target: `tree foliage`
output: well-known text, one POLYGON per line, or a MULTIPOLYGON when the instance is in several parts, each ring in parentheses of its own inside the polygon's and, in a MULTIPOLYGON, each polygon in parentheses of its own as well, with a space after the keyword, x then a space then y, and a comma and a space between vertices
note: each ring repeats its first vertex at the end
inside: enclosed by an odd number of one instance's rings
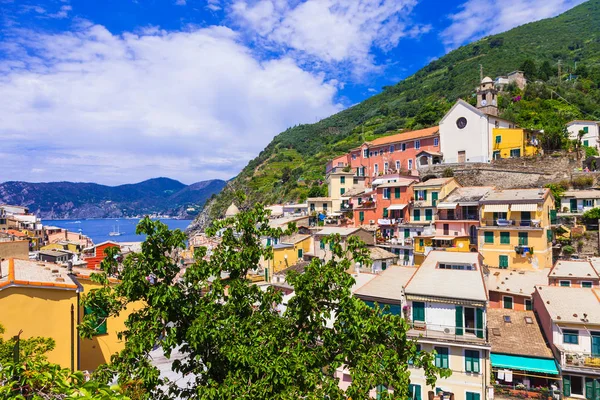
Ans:
POLYGON ((584 212, 582 216, 583 221, 587 222, 588 223, 597 223, 600 218, 600 208, 594 208, 584 212))
MULTIPOLYGON (((433 366, 433 354, 417 351, 416 343, 406 336, 408 327, 401 317, 387 314, 378 307, 373 309, 350 294, 354 279, 348 272, 355 262, 369 263, 368 252, 356 237, 348 241, 346 250, 342 249, 339 236, 328 238, 334 258, 327 263, 315 258, 302 274, 290 273, 286 279, 296 292, 281 311, 282 293, 271 287, 264 290, 247 279, 248 272, 258 267, 261 258, 272 259, 272 249, 261 245, 261 237, 276 237, 293 232, 270 227, 263 206, 258 204, 251 209, 228 219, 215 222, 208 230, 209 235, 219 235, 222 241, 207 258, 207 248, 196 249, 195 262, 181 273, 180 263, 169 256, 177 249, 185 246, 185 238, 181 232, 168 230, 164 224, 146 218, 139 223, 137 232, 147 234, 141 253, 129 255, 117 271, 114 258, 108 257, 101 265, 106 272, 115 272, 121 283, 115 286, 109 285, 104 274, 93 277, 104 284, 103 288, 86 296, 84 303, 114 315, 131 302, 141 302, 147 306, 134 311, 126 321, 125 349, 111 359, 113 364, 96 375, 107 381, 117 376, 121 383, 140 382, 148 398, 167 399, 176 397, 206 399, 324 399, 366 398, 370 390, 380 385, 394 388, 393 398, 407 398, 409 381, 408 360, 424 369, 428 385, 434 385, 437 376, 448 376, 450 372, 433 366), (158 344, 168 358, 176 351, 181 355, 172 364, 172 370, 191 380, 189 386, 163 379, 148 355, 158 344), (344 364, 352 377, 352 383, 345 393, 339 389, 335 371, 344 364)), ((89 315, 83 324, 88 335, 96 319, 89 315)))

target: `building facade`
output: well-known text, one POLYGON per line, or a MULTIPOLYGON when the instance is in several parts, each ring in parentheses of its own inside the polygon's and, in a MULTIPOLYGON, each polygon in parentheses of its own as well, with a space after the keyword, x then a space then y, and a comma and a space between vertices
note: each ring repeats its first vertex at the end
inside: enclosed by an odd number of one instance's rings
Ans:
POLYGON ((567 123, 567 129, 569 133, 569 138, 573 140, 578 139, 580 131, 583 131, 583 136, 581 137, 582 145, 591 147, 598 148, 599 135, 600 127, 600 121, 579 120, 575 120, 567 123))
POLYGON ((540 133, 533 131, 520 128, 515 128, 511 129, 505 128, 494 128, 492 132, 492 159, 530 157, 539 154, 539 137, 540 133))

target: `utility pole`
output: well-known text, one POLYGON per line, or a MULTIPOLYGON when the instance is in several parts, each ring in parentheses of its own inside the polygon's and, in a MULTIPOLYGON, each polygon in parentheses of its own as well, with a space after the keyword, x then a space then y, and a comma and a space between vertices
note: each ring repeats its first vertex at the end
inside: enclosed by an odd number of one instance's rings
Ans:
POLYGON ((558 61, 558 79, 560 83, 561 75, 561 65, 562 61, 560 58, 558 61))
POLYGON ((480 82, 483 81, 483 68, 482 64, 479 64, 480 74, 480 80, 479 80, 480 82))

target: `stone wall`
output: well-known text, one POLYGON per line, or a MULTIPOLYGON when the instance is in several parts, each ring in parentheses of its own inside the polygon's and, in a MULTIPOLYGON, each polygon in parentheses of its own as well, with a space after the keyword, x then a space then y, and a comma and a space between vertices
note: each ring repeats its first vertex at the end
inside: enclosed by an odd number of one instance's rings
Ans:
MULTIPOLYGON (((564 154, 559 157, 545 156, 526 158, 515 158, 495 160, 489 163, 443 164, 420 169, 419 174, 422 178, 428 176, 442 177, 445 170, 452 169, 457 180, 462 186, 494 186, 499 189, 540 187, 546 184, 563 180, 569 180, 583 173, 576 171, 578 165, 577 160, 568 154, 564 154)), ((596 182, 599 174, 593 173, 596 182)))
POLYGON ((25 259, 29 258, 29 241, 7 241, 5 242, 0 242, 0 259, 14 258, 25 259))

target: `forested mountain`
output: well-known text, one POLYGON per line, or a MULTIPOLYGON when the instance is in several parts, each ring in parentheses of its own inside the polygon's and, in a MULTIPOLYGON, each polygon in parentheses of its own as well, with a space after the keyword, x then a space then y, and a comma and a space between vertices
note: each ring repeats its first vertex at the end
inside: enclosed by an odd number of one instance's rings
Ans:
POLYGON ((48 183, 6 182, 0 184, 0 203, 25 206, 29 207, 30 211, 45 219, 54 219, 69 218, 73 219, 126 217, 156 213, 176 217, 190 217, 196 214, 195 210, 200 210, 208 198, 217 193, 226 185, 223 180, 211 180, 196 183, 188 186, 178 181, 166 178, 154 178, 139 183, 116 186, 108 186, 91 183, 53 182, 48 183))
POLYGON ((480 64, 486 76, 496 77, 520 69, 524 71, 530 83, 523 93, 514 88, 499 99, 503 116, 526 128, 544 129, 548 135, 547 142, 561 131, 567 121, 574 119, 600 119, 600 0, 590 0, 557 17, 527 24, 497 35, 490 36, 461 47, 434 61, 413 75, 393 86, 384 87, 382 92, 354 106, 317 123, 296 126, 281 133, 254 159, 241 172, 221 193, 208 202, 201 218, 191 229, 200 229, 205 221, 220 216, 233 200, 235 190, 244 190, 248 203, 259 201, 267 202, 302 201, 308 196, 326 194, 326 187, 322 185, 326 161, 379 135, 383 135, 435 125, 458 97, 473 102, 474 89, 479 83, 480 64))

